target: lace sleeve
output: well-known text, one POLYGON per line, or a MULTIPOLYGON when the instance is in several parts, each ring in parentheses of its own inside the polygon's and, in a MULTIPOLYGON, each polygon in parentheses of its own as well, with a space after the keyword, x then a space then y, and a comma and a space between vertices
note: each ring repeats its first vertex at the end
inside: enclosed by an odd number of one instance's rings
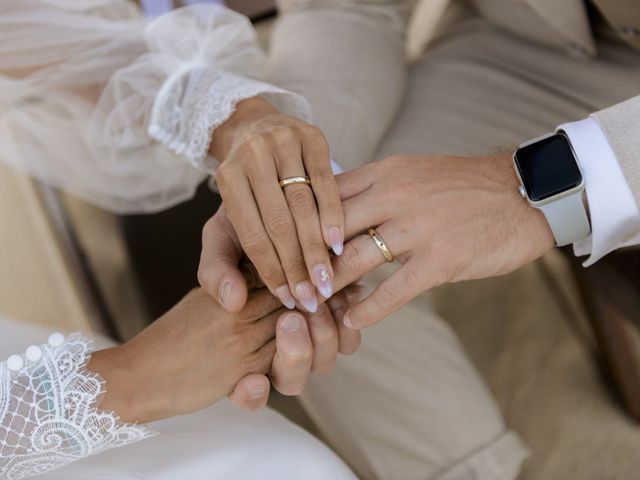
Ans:
POLYGON ((80 2, 65 0, 3 0, 0 18, 0 145, 0 160, 22 169, 51 185, 64 189, 116 213, 153 212, 172 206, 191 197, 200 183, 215 171, 218 162, 207 155, 212 132, 232 114, 238 101, 262 94, 284 112, 310 120, 310 106, 302 97, 261 81, 265 73, 265 57, 257 42, 254 30, 245 17, 218 5, 194 5, 175 10, 148 23, 127 0, 84 0, 80 2))
POLYGON ((151 436, 153 432, 142 426, 122 423, 114 413, 99 411, 96 407, 104 390, 104 381, 96 374, 85 369, 90 353, 89 341, 78 334, 71 335, 65 340, 61 334, 53 334, 46 345, 29 347, 24 356, 15 355, 0 364, 0 478, 11 480, 21 479, 46 472, 77 460, 111 448, 123 446, 151 436))

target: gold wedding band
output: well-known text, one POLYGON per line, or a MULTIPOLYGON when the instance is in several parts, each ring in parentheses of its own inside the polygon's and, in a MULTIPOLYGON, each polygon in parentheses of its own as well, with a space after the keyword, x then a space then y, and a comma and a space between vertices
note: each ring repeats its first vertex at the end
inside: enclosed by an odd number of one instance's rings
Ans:
POLYGON ((368 233, 374 241, 382 253, 385 258, 387 262, 394 262, 394 257, 390 250, 387 246, 382 238, 375 229, 371 228, 368 231, 368 233))
POLYGON ((280 180, 279 185, 283 188, 287 186, 298 184, 304 184, 308 185, 312 184, 308 176, 297 176, 295 177, 289 177, 282 180, 280 180))

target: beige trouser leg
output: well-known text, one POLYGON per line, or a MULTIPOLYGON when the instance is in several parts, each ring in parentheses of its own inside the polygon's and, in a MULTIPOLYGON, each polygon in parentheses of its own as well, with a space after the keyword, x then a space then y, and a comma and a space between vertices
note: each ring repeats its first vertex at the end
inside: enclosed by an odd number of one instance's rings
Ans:
MULTIPOLYGON (((301 401, 330 443, 363 478, 402 479, 500 479, 515 478, 526 451, 516 435, 508 432, 492 398, 450 329, 433 311, 426 294, 404 309, 366 332, 363 345, 356 357, 342 359, 335 374, 313 380, 301 401)), ((638 54, 616 42, 600 40, 600 59, 591 61, 569 57, 566 53, 534 45, 498 30, 479 18, 460 25, 440 39, 412 69, 406 103, 376 158, 396 153, 481 155, 501 147, 510 147, 552 129, 564 121, 584 118, 588 113, 637 94, 640 71, 638 54)), ((528 342, 526 325, 514 329, 520 336, 511 338, 499 331, 484 333, 491 348, 477 347, 474 358, 484 358, 483 372, 492 372, 491 363, 499 359, 502 368, 522 368, 509 374, 512 385, 540 375, 530 363, 517 361, 521 352, 549 352, 550 344, 561 348, 572 341, 565 325, 559 325, 557 339, 553 323, 545 331, 547 338, 528 342)), ((550 409, 532 408, 540 417, 531 419, 527 409, 537 404, 521 396, 508 408, 518 426, 543 420, 543 415, 554 415, 552 404, 543 404, 550 409)), ((532 428, 524 428, 540 446, 546 434, 549 440, 563 434, 559 428, 532 435, 532 428)), ((566 356, 550 357, 557 365, 545 365, 551 375, 555 368, 565 367, 566 356)), ((503 322, 517 323, 523 319, 501 318, 485 326, 499 329, 503 322)), ((379 271, 368 281, 375 284, 385 274, 379 271)), ((537 395, 535 386, 524 390, 529 395, 537 395)), ((587 413, 579 418, 588 425, 590 419, 587 413)), ((552 443, 560 448, 568 446, 563 441, 552 443)), ((543 478, 585 478, 547 476, 543 478)), ((564 473, 579 470, 557 469, 564 473)))
MULTIPOLYGON (((504 480, 514 478, 526 450, 516 435, 508 432, 493 399, 474 368, 466 357, 454 333, 433 311, 429 298, 424 295, 395 315, 365 331, 363 345, 355 356, 341 359, 337 371, 327 376, 313 379, 302 397, 302 404, 330 443, 351 465, 359 476, 366 479, 425 479, 429 478, 460 479, 470 478, 504 480)), ((379 283, 385 272, 377 272, 368 279, 369 287, 379 283)))

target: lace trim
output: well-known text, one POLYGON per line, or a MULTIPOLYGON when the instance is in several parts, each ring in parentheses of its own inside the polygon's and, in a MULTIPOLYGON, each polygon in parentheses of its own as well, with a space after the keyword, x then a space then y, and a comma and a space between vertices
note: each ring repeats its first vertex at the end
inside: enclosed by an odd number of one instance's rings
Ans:
POLYGON ((236 104, 242 100, 263 94, 291 97, 285 102, 290 106, 302 117, 310 117, 310 107, 303 97, 263 82, 248 79, 222 71, 213 69, 206 65, 187 64, 167 80, 156 97, 147 131, 152 138, 160 142, 177 154, 186 158, 198 168, 212 174, 219 163, 207 155, 213 132, 216 127, 224 123, 234 113, 236 104))
POLYGON ((61 346, 43 345, 39 347, 42 355, 38 361, 25 360, 25 366, 14 372, 4 362, 0 363, 0 479, 17 480, 44 473, 85 457, 113 448, 126 445, 154 435, 152 431, 143 426, 123 423, 114 412, 98 411, 96 407, 105 389, 105 383, 98 374, 88 371, 85 367, 91 352, 90 341, 77 334, 69 336, 61 346))

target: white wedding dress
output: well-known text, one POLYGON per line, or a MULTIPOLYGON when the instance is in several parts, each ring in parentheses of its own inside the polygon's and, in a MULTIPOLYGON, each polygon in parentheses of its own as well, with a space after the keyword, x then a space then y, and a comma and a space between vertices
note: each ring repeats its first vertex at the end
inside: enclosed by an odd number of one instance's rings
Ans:
MULTIPOLYGON (((233 113, 237 101, 261 94, 283 111, 309 121, 309 106, 303 97, 260 81, 264 59, 248 20, 220 6, 190 6, 164 15, 148 23, 132 3, 124 0, 1 0, 0 5, 0 160, 30 173, 45 182, 78 195, 113 212, 151 212, 172 206, 191 196, 199 183, 215 172, 217 162, 207 152, 213 130, 233 113)), ((15 355, 0 365, 0 479, 17 479, 39 474, 44 479, 322 479, 352 479, 352 473, 327 447, 273 411, 242 412, 224 401, 200 412, 143 426, 122 424, 113 413, 97 411, 96 404, 105 387, 100 378, 84 369, 89 353, 89 340, 77 335, 47 339, 50 332, 0 319, 0 359, 15 355)))

